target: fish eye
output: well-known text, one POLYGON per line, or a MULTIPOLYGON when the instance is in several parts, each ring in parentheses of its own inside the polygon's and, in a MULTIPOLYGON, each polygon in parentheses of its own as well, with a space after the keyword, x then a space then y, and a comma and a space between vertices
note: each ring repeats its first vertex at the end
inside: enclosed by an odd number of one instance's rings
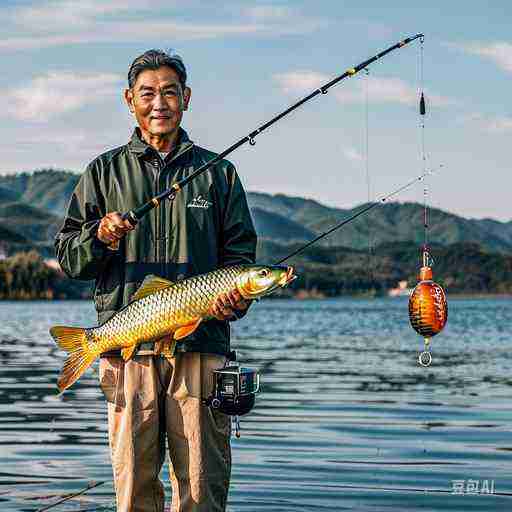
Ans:
POLYGON ((259 276, 262 277, 267 277, 269 275, 269 271, 267 269, 263 269, 259 271, 259 276))

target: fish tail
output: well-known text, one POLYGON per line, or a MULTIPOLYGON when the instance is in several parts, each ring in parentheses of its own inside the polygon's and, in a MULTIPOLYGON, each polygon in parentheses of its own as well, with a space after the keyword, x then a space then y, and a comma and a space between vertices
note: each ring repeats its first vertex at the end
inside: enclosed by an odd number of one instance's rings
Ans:
POLYGON ((86 329, 77 327, 55 326, 50 329, 50 333, 54 339, 59 348, 69 353, 68 357, 65 362, 57 383, 59 391, 62 392, 76 382, 93 362, 95 358, 95 354, 91 352, 87 342, 86 329))

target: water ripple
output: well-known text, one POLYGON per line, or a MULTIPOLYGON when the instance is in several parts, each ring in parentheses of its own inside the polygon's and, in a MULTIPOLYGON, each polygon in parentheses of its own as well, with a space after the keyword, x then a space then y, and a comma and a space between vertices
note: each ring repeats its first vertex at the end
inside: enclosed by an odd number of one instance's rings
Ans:
MULTIPOLYGON (((235 347, 244 365, 259 368, 263 388, 253 412, 242 419, 242 439, 233 439, 233 471, 229 510, 248 511, 356 510, 361 511, 471 510, 500 511, 512 508, 512 465, 510 444, 512 359, 509 348, 512 306, 508 300, 450 300, 450 320, 444 332, 433 340, 433 367, 420 369, 415 360, 423 342, 409 327, 405 300, 332 299, 317 301, 261 301, 246 318, 233 326, 235 347), (459 496, 451 493, 453 480, 493 481, 495 493, 459 496)), ((91 370, 62 396, 54 386, 64 358, 49 338, 48 329, 52 324, 94 325, 94 308, 86 302, 46 302, 30 303, 0 302, 0 510, 5 511, 33 511, 87 487, 92 481, 106 483, 58 506, 60 511, 115 511, 109 455, 105 405, 97 384, 97 370, 91 370)), ((162 474, 169 495, 167 467, 162 474)))

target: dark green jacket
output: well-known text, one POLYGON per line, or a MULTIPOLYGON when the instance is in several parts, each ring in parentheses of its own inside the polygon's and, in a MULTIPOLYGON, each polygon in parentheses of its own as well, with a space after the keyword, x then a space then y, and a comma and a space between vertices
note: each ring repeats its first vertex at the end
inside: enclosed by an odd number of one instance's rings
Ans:
MULTIPOLYGON (((174 281, 210 271, 223 266, 241 263, 255 263, 256 235, 244 191, 233 165, 224 159, 184 187, 173 202, 165 201, 142 218, 136 228, 122 240, 118 251, 112 251, 96 238, 99 221, 106 213, 115 211, 126 212, 146 202, 169 187, 175 181, 186 176, 217 155, 193 144, 181 128, 176 149, 162 161, 158 153, 141 139, 140 130, 136 128, 129 143, 100 155, 88 165, 71 197, 64 223, 55 240, 56 253, 61 267, 70 278, 95 281, 94 299, 100 325, 128 302, 147 274, 155 274, 174 281)), ((179 350, 226 354, 229 350, 229 323, 213 319, 202 324, 197 331, 178 344, 179 350)))

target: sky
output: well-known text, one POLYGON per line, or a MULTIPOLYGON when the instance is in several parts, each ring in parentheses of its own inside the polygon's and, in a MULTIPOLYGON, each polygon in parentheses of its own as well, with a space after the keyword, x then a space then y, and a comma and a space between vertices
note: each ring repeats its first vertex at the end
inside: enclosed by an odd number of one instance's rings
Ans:
MULTIPOLYGON (((419 40, 386 56, 352 78, 343 81, 258 136, 256 146, 242 146, 230 156, 247 190, 308 197, 327 205, 346 208, 377 199, 423 173, 422 145, 424 139, 426 169, 439 169, 426 183, 430 205, 467 217, 512 221, 509 145, 512 141, 512 66, 512 2, 418 1, 312 0, 281 1, 99 0, 1 1, 0 57, 2 64, 0 91, 3 106, 0 110, 0 173, 5 174, 50 167, 80 172, 100 153, 127 143, 134 126, 122 96, 130 63, 148 48, 173 48, 186 62, 193 97, 182 124, 194 142, 218 153, 306 94, 355 65, 410 35, 425 33, 422 67, 419 40), (427 114, 421 129, 417 103, 422 89, 427 99, 427 114)), ((398 196, 399 201, 424 201, 421 183, 398 196)))

